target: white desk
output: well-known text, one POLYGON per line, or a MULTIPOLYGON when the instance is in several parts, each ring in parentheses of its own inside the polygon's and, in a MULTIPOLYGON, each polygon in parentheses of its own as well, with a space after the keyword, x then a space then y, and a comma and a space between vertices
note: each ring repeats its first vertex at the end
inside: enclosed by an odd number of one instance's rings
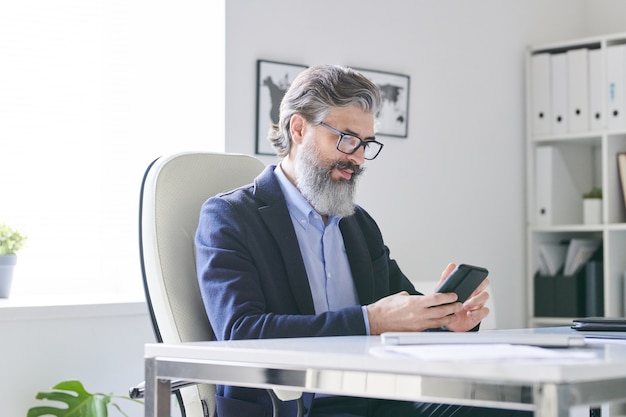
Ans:
POLYGON ((578 405, 595 405, 616 401, 626 401, 626 344, 591 345, 584 348, 596 351, 599 359, 591 361, 560 360, 556 361, 462 362, 436 362, 402 358, 377 357, 370 354, 370 347, 380 346, 380 337, 351 336, 328 338, 305 338, 173 344, 147 344, 145 348, 146 381, 145 400, 145 417, 166 417, 170 415, 170 381, 174 379, 260 388, 276 388, 289 391, 321 392, 333 394, 485 406, 535 411, 535 417, 568 417, 570 407, 578 405))

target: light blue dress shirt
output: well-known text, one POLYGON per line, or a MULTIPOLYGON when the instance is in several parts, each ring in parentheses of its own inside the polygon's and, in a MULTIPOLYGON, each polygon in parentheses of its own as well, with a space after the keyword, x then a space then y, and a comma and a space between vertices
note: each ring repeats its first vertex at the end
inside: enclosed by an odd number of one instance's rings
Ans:
MULTIPOLYGON (((274 171, 286 200, 287 206, 294 226, 311 289, 316 315, 328 311, 336 311, 346 307, 359 305, 358 298, 339 225, 340 217, 334 216, 329 217, 326 225, 322 218, 288 179, 278 164, 274 171)), ((369 334, 369 325, 366 309, 364 305, 362 309, 367 333, 369 334)))

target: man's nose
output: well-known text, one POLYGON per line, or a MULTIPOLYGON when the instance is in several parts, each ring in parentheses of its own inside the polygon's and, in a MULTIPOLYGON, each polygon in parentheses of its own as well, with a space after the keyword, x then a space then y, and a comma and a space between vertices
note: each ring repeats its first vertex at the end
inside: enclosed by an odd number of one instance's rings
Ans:
POLYGON ((363 146, 361 146, 353 153, 348 155, 351 163, 361 166, 365 162, 364 153, 365 150, 363 146))

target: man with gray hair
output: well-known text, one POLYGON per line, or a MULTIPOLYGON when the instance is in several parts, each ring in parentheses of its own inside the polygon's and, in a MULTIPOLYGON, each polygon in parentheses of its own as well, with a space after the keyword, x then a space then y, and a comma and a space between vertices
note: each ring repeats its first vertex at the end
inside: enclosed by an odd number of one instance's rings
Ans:
MULTIPOLYGON (((381 105, 380 89, 363 75, 349 68, 327 65, 308 68, 294 80, 281 102, 279 123, 270 129, 269 138, 281 161, 275 166, 268 166, 251 184, 209 199, 203 206, 196 236, 197 266, 200 287, 211 325, 218 340, 355 335, 377 335, 387 331, 417 331, 445 328, 451 331, 470 331, 490 312, 485 306, 487 280, 462 304, 454 293, 423 295, 417 291, 392 258, 376 223, 365 210, 355 203, 356 182, 363 172, 365 160, 374 160, 384 147, 375 137, 375 116, 381 105)), ((304 394, 309 417, 336 416, 382 417, 387 416, 514 416, 514 411, 332 396, 304 394)), ((271 400, 264 390, 218 386, 216 403, 218 417, 271 416, 271 400)), ((281 416, 296 415, 294 402, 281 403, 281 416)), ((455 268, 450 263, 442 272, 442 280, 455 268)))

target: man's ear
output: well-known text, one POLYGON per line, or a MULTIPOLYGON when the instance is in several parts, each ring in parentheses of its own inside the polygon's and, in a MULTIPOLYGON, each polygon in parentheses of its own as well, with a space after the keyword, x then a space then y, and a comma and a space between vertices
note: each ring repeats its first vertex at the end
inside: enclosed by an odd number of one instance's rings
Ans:
POLYGON ((290 120, 290 132, 294 143, 301 144, 304 136, 306 124, 306 120, 302 116, 298 114, 293 114, 290 120))

